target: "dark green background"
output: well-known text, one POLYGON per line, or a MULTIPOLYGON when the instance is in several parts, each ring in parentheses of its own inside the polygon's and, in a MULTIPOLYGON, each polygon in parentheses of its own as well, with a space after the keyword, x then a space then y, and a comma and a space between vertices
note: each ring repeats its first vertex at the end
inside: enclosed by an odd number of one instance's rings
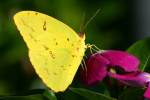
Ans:
POLYGON ((0 0, 0 95, 22 94, 29 89, 34 88, 43 88, 42 82, 38 80, 37 76, 34 72, 28 58, 28 54, 27 48, 22 38, 17 30, 15 25, 13 21, 13 17, 16 12, 23 10, 33 10, 41 12, 47 14, 56 18, 67 24, 71 27, 77 32, 80 32, 79 28, 80 28, 83 13, 87 14, 86 15, 86 21, 95 13, 97 9, 101 8, 101 11, 88 26, 85 31, 86 37, 86 43, 95 44, 101 49, 117 49, 124 50, 133 43, 136 39, 136 35, 133 31, 133 26, 132 18, 133 20, 132 9, 132 2, 127 0, 0 0))

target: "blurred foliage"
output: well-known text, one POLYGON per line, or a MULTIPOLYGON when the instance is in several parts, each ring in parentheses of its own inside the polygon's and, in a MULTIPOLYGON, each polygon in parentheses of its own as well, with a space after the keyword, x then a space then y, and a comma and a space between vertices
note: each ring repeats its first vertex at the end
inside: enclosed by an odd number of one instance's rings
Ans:
POLYGON ((150 64, 150 48, 149 44, 150 42, 150 38, 148 38, 138 41, 131 46, 129 47, 127 51, 132 54, 133 54, 140 59, 140 64, 139 68, 143 71, 150 72, 150 66, 149 68, 150 64))
POLYGON ((127 90, 126 88, 120 96, 119 96, 118 100, 143 100, 144 89, 140 88, 127 88, 127 90))
POLYGON ((130 28, 131 24, 130 19, 131 15, 129 10, 130 6, 128 0, 119 0, 121 1, 113 0, 1 0, 0 5, 1 9, 0 10, 0 95, 12 95, 16 94, 20 95, 24 93, 24 92, 33 88, 46 88, 43 84, 39 79, 35 73, 29 61, 28 56, 28 51, 26 46, 22 38, 17 30, 15 25, 13 21, 13 17, 16 12, 23 10, 33 10, 41 12, 47 14, 56 18, 67 24, 78 32, 80 32, 79 27, 80 29, 81 21, 84 12, 86 15, 86 21, 94 14, 97 9, 101 8, 101 13, 97 15, 93 21, 89 25, 85 30, 86 38, 86 43, 94 44, 98 46, 99 48, 104 49, 112 49, 114 48, 119 49, 123 49, 123 50, 129 46, 135 40, 135 36, 130 28), (40 81, 34 81, 38 79, 40 81))
POLYGON ((1 95, 0 100, 57 100, 56 97, 51 91, 47 90, 37 89, 38 90, 27 91, 29 92, 23 95, 17 96, 14 95, 10 96, 2 96, 1 95))
POLYGON ((91 91, 86 89, 80 88, 71 88, 71 92, 72 90, 73 92, 82 96, 85 98, 87 99, 85 100, 117 100, 115 99, 100 93, 91 91))

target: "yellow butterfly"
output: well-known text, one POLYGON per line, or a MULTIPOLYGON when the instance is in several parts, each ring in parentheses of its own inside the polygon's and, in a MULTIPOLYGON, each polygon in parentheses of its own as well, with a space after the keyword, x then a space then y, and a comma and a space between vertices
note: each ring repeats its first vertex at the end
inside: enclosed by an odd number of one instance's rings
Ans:
POLYGON ((84 54, 86 46, 85 43, 85 37, 84 35, 80 36, 72 29, 65 24, 56 19, 52 17, 38 12, 32 11, 22 11, 15 14, 14 19, 15 23, 23 38, 29 50, 29 57, 32 64, 36 72, 46 85, 55 92, 65 91, 70 84, 71 84, 77 70, 80 64, 84 54))

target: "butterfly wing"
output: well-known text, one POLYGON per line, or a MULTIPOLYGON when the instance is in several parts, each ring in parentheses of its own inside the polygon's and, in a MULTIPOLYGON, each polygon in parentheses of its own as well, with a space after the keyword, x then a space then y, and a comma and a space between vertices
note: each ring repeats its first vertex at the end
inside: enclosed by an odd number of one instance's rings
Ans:
POLYGON ((75 31, 63 23, 51 17, 41 13, 33 11, 23 11, 18 13, 14 16, 14 18, 15 22, 29 50, 29 57, 32 64, 36 72, 46 85, 55 92, 63 91, 70 85, 77 70, 84 54, 85 48, 85 36, 81 37, 77 35, 75 31))

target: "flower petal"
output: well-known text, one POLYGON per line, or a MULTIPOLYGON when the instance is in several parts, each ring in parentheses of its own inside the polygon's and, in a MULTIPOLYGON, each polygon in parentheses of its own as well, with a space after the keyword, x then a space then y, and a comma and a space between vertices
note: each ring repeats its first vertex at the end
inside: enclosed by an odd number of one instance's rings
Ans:
POLYGON ((90 58, 86 60, 86 66, 85 66, 86 68, 81 70, 81 79, 84 84, 89 85, 93 85, 100 81, 102 81, 107 74, 107 67, 109 63, 109 61, 105 58, 100 55, 100 54, 97 53, 92 55, 89 57, 90 58))
POLYGON ((144 97, 148 99, 150 99, 150 84, 149 82, 146 92, 144 93, 144 97))
POLYGON ((107 58, 110 62, 110 66, 112 67, 116 67, 117 66, 123 69, 127 72, 136 71, 138 70, 139 63, 140 63, 139 59, 132 55, 128 53, 123 51, 112 50, 108 50, 100 54, 104 57, 107 58))
POLYGON ((141 72, 137 77, 141 78, 141 79, 147 83, 150 82, 150 73, 145 72, 141 72))
POLYGON ((109 71, 108 76, 114 78, 127 85, 137 87, 144 87, 146 84, 145 79, 144 81, 142 77, 138 77, 138 74, 139 76, 140 72, 135 72, 124 74, 118 75, 120 74, 115 74, 110 72, 109 71))

